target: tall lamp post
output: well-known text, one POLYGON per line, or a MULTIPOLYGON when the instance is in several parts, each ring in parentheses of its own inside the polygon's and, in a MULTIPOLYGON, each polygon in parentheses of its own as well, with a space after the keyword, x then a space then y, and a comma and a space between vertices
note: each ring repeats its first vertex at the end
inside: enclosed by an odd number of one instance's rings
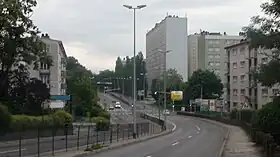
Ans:
POLYGON ((135 106, 136 100, 136 64, 135 62, 136 58, 135 60, 136 52, 136 18, 135 14, 137 9, 139 9, 139 10, 146 7, 146 5, 139 5, 135 7, 134 7, 130 5, 123 5, 124 7, 129 9, 132 10, 133 10, 133 27, 134 49, 134 53, 133 57, 134 55, 133 66, 134 64, 133 69, 133 88, 134 86, 133 91, 133 138, 136 138, 136 110, 135 106))
MULTIPOLYGON (((165 51, 160 49, 158 49, 158 53, 159 52, 164 54, 164 77, 163 75, 164 79, 163 77, 164 81, 163 89, 164 95, 164 113, 166 110, 167 100, 166 96, 167 98, 166 87, 166 78, 167 74, 165 73, 167 73, 166 66, 166 54, 172 51, 173 50, 169 50, 165 51)), ((166 129, 166 126, 167 116, 168 115, 164 114, 164 129, 166 129)))

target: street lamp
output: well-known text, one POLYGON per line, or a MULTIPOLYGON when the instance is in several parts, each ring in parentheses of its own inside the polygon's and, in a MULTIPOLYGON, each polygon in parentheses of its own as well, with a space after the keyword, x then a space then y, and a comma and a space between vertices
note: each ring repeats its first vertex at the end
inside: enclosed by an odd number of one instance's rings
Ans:
MULTIPOLYGON (((164 95, 164 113, 166 110, 166 106, 167 100, 166 96, 167 98, 166 91, 166 54, 172 51, 173 50, 168 50, 166 51, 159 49, 157 51, 164 54, 164 77, 163 75, 164 79, 164 85, 163 89, 164 95)), ((167 116, 168 115, 164 114, 164 129, 166 129, 166 122, 167 116)))
POLYGON ((123 7, 130 9, 134 10, 133 11, 133 27, 134 49, 134 53, 133 57, 134 55, 133 66, 133 88, 134 86, 133 91, 133 138, 136 138, 136 111, 135 107, 136 99, 136 62, 135 64, 136 60, 136 56, 135 58, 136 54, 136 18, 135 13, 137 9, 141 9, 146 7, 146 5, 139 5, 135 7, 134 7, 130 5, 123 5, 123 7))

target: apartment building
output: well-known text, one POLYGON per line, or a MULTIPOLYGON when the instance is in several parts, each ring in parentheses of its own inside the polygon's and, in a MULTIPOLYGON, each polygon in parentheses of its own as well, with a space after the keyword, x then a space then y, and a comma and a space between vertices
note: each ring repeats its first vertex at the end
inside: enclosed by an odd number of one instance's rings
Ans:
POLYGON ((224 64, 227 59, 227 55, 225 49, 223 49, 227 46, 237 43, 239 43, 242 38, 243 40, 243 36, 233 35, 227 35, 225 31, 223 34, 219 33, 213 33, 205 31, 200 32, 202 33, 196 33, 188 36, 188 52, 189 58, 188 56, 189 62, 189 76, 191 76, 193 72, 199 69, 206 69, 213 70, 222 80, 223 83, 225 79, 224 76, 225 72, 228 70, 224 68, 224 64))
POLYGON ((271 54, 270 50, 259 49, 255 50, 254 49, 250 50, 249 47, 249 42, 245 40, 241 40, 239 43, 229 46, 225 48, 228 54, 228 59, 227 63, 228 73, 226 74, 227 78, 227 93, 226 91, 227 96, 228 106, 231 110, 236 108, 239 109, 248 108, 259 109, 266 103, 271 101, 273 96, 279 93, 279 87, 277 86, 270 88, 265 87, 260 85, 250 73, 255 70, 258 66, 262 64, 266 64, 269 60, 266 54, 271 54))
POLYGON ((188 30, 187 17, 181 17, 168 15, 160 22, 155 24, 154 28, 151 29, 146 35, 146 61, 147 77, 149 88, 150 88, 153 79, 159 79, 165 69, 165 64, 167 69, 174 68, 183 76, 184 81, 186 81, 188 77, 188 72, 187 74, 188 68, 187 63, 188 59, 187 52, 187 38, 188 30), (165 57, 163 52, 170 51, 170 52, 166 54, 166 63, 165 61, 165 57))
POLYGON ((199 69, 205 70, 207 69, 215 72, 215 73, 221 80, 224 85, 224 93, 222 97, 223 97, 225 100, 227 95, 225 94, 227 90, 225 86, 225 84, 227 81, 227 77, 225 77, 225 73, 226 74, 228 69, 227 69, 225 65, 225 61, 227 61, 227 57, 228 57, 226 52, 225 47, 236 43, 239 43, 242 38, 243 40, 243 37, 238 35, 228 35, 226 32, 222 33, 213 33, 205 31, 201 31, 199 34, 197 33, 188 36, 188 55, 189 55, 188 59, 189 66, 188 64, 189 72, 189 77, 191 76, 193 72, 199 69))
MULTIPOLYGON (((43 82, 47 84, 50 89, 50 95, 66 95, 66 60, 67 58, 65 50, 62 41, 52 39, 47 35, 49 34, 43 34, 41 38, 42 42, 46 43, 46 49, 47 53, 51 56, 53 61, 53 65, 51 66, 41 63, 38 70, 34 70, 33 67, 29 67, 30 77, 34 77, 39 79, 43 82)), ((66 102, 57 100, 58 101, 51 101, 49 105, 52 107, 64 106, 66 102)))

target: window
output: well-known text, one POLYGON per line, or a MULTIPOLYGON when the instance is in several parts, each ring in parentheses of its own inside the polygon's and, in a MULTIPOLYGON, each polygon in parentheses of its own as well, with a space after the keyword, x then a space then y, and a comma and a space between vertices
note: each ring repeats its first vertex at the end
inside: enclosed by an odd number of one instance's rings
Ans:
POLYGON ((220 75, 220 70, 214 70, 214 72, 216 75, 220 75))
POLYGON ((235 47, 232 51, 233 56, 236 56, 237 54, 237 49, 235 47))
POLYGON ((272 92, 274 96, 277 96, 279 93, 279 89, 272 89, 272 92))
POLYGON ((237 63, 235 61, 233 64, 233 69, 236 69, 237 67, 237 63))
POLYGON ((240 67, 243 68, 245 67, 245 63, 247 62, 244 61, 240 61, 240 67))
POLYGON ((233 96, 237 96, 238 92, 238 90, 237 89, 233 89, 233 96))
POLYGON ((218 59, 220 58, 220 55, 215 55, 215 58, 218 59))
POLYGON ((209 62, 208 65, 213 66, 215 64, 213 62, 209 62))
POLYGON ((261 61, 262 64, 267 64, 268 62, 268 58, 266 57, 264 58, 262 58, 261 61))
POLYGON ((263 89, 262 90, 262 96, 264 97, 268 96, 268 90, 269 89, 265 88, 263 89))
POLYGON ((243 82, 245 81, 245 75, 241 75, 240 77, 240 81, 243 82))
POLYGON ((213 55, 208 55, 208 58, 213 58, 213 55))
POLYGON ((220 62, 216 62, 216 66, 220 66, 220 62))
POLYGON ((240 91, 241 95, 243 95, 244 97, 245 93, 246 90, 245 89, 241 89, 240 91))
POLYGON ((220 44, 220 41, 218 40, 214 40, 213 43, 216 44, 220 44))
POLYGON ((220 51, 220 48, 215 48, 215 51, 218 52, 220 51))
POLYGON ((244 46, 240 48, 240 55, 244 55, 245 53, 245 47, 244 46))
POLYGON ((233 76, 233 82, 237 82, 238 77, 237 76, 233 76))
POLYGON ((237 102, 233 102, 233 107, 237 107, 238 103, 237 102))
POLYGON ((213 52, 215 50, 212 48, 208 48, 209 53, 210 52, 213 52))

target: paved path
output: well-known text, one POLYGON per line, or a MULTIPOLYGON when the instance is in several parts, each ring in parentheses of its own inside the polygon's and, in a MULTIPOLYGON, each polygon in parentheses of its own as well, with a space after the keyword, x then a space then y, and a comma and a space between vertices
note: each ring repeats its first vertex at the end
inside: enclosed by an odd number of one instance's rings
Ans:
POLYGON ((224 157, 261 157, 260 151, 258 148, 254 147, 254 143, 252 142, 250 142, 250 140, 246 133, 239 127, 233 126, 228 126, 230 130, 230 132, 227 143, 226 142, 224 153, 224 157))

